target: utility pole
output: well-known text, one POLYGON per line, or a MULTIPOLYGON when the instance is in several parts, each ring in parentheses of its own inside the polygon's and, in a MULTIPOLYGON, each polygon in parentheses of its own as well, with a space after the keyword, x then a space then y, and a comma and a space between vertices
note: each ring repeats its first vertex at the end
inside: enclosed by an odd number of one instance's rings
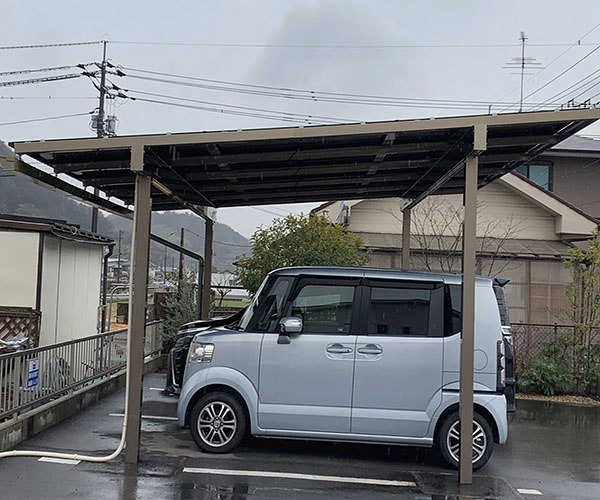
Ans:
POLYGON ((120 283, 121 267, 121 248, 122 234, 122 230, 119 230, 118 242, 117 269, 117 274, 116 279, 118 285, 120 283))
MULTIPOLYGON (((101 77, 99 101, 99 108, 97 126, 97 137, 100 138, 104 137, 105 133, 105 96, 106 92, 105 87, 107 63, 106 59, 107 41, 103 40, 103 56, 101 68, 101 77)), ((92 207, 92 213, 91 232, 98 232, 98 222, 99 212, 97 207, 92 207)), ((94 188, 94 195, 98 196, 99 192, 98 188, 94 188)))
MULTIPOLYGON (((183 252, 180 252, 179 265, 179 286, 181 289, 181 285, 183 281, 184 265, 184 256, 183 252)), ((182 226, 180 236, 180 245, 183 249, 184 245, 184 232, 185 230, 182 226)))

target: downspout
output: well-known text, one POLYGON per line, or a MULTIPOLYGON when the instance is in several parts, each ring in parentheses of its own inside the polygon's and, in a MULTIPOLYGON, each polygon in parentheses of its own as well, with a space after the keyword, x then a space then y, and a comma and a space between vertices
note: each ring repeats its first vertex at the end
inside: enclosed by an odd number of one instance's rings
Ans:
POLYGON ((101 333, 105 331, 106 321, 107 290, 108 282, 108 260, 113 254, 114 246, 114 242, 108 245, 108 251, 104 257, 103 266, 102 289, 101 322, 101 333))

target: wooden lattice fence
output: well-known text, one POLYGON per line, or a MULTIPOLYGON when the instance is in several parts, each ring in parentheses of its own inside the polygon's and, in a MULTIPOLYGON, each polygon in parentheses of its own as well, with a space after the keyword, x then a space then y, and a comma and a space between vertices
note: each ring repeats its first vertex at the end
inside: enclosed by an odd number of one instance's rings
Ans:
POLYGON ((18 307, 0 307, 0 340, 10 340, 17 336, 19 333, 23 333, 29 337, 32 341, 34 346, 39 346, 39 338, 41 318, 41 312, 32 308, 18 307))

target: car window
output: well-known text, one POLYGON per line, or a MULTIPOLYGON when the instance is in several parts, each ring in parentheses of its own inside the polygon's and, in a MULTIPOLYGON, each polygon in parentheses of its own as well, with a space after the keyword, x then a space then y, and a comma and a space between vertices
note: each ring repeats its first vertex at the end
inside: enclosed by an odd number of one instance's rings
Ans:
POLYGON ((367 287, 365 296, 366 314, 365 326, 367 335, 380 335, 442 337, 444 333, 444 288, 442 283, 430 282, 399 281, 378 279, 368 279, 365 284, 367 287))
POLYGON ((282 306, 293 281, 293 277, 277 277, 272 284, 270 283, 257 295, 257 299, 252 303, 253 314, 248 324, 247 330, 261 332, 273 332, 277 330, 278 326, 278 322, 281 316, 282 306))
POLYGON ((331 285, 307 284, 299 290, 292 304, 291 315, 301 317, 303 321, 303 333, 338 333, 342 334, 349 333, 352 319, 352 313, 355 291, 355 287, 350 285, 331 285))
POLYGON ((371 291, 368 318, 368 335, 394 335, 427 336, 429 331, 429 321, 432 289, 427 289, 392 287, 372 287, 371 291))

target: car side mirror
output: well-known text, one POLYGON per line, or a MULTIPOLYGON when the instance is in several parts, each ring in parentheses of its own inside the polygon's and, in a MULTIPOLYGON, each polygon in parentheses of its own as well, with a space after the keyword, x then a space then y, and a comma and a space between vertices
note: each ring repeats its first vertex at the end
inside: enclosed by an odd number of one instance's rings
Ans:
POLYGON ((299 333, 302 331, 303 327, 302 318, 298 317, 287 317, 280 320, 279 325, 280 333, 277 342, 279 344, 291 344, 290 334, 299 333))
POLYGON ((302 318, 295 316, 293 317, 286 317, 281 319, 279 325, 281 334, 288 335, 294 333, 299 333, 303 330, 303 325, 302 318))

